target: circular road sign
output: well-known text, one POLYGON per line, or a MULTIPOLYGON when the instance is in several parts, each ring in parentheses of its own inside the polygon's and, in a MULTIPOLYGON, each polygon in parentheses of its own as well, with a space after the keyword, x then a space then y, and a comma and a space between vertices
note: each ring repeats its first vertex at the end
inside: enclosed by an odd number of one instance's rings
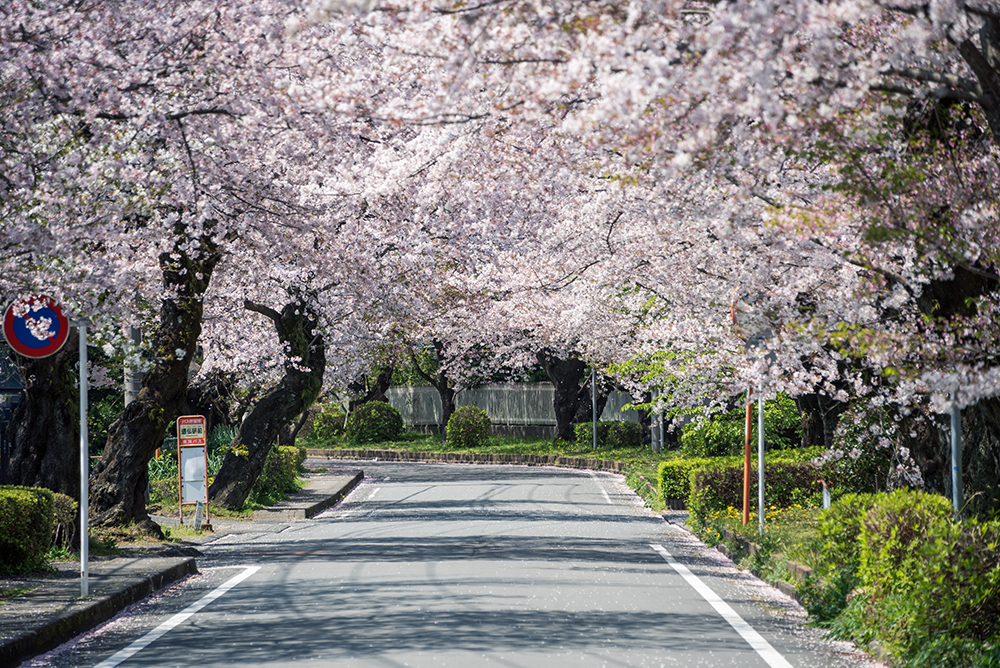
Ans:
POLYGON ((8 343, 14 351, 26 357, 39 358, 50 356, 60 350, 68 338, 70 326, 59 304, 53 299, 45 295, 39 295, 13 302, 4 312, 3 325, 3 333, 8 343))

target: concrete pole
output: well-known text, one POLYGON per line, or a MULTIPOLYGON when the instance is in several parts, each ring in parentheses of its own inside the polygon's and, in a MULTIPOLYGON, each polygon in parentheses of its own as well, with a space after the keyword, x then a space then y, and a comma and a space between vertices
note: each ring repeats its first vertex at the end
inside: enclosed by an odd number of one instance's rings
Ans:
POLYGON ((89 595, 89 470, 89 440, 87 420, 88 406, 88 389, 87 366, 88 361, 87 344, 87 325, 82 322, 78 324, 79 344, 79 363, 80 367, 79 382, 80 444, 80 565, 81 579, 81 599, 89 595))
POLYGON ((764 455, 765 442, 764 429, 764 401, 762 387, 760 385, 758 400, 758 484, 759 532, 762 536, 764 532, 765 511, 764 500, 764 486, 765 478, 764 455))
POLYGON ((964 505, 964 500, 962 474, 962 445, 961 422, 961 410, 953 403, 951 414, 951 444, 953 507, 956 522, 961 519, 961 512, 964 505))
POLYGON ((597 450, 597 425, 598 417, 596 411, 597 404, 596 393, 596 368, 592 367, 591 381, 592 391, 592 425, 593 449, 597 450))

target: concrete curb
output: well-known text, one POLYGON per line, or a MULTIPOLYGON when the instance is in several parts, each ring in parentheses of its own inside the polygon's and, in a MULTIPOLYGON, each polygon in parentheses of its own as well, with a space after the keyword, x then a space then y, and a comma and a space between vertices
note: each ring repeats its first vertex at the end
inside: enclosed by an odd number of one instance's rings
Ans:
POLYGON ((418 452, 370 449, 307 449, 307 456, 315 458, 401 462, 467 463, 484 464, 518 464, 532 466, 553 466, 569 468, 601 470, 623 473, 626 467, 625 463, 612 460, 594 459, 548 455, 500 454, 478 454, 435 452, 418 452))
POLYGON ((345 482, 338 492, 325 496, 316 502, 308 505, 298 505, 286 508, 264 509, 254 512, 254 521, 291 521, 309 519, 337 503, 359 484, 364 477, 364 471, 359 471, 352 477, 345 477, 345 482))
MULTIPOLYGON (((130 605, 144 599, 156 591, 186 576, 197 572, 195 559, 190 557, 176 559, 171 565, 150 574, 132 576, 121 586, 110 593, 72 602, 66 609, 56 613, 35 628, 4 640, 0 641, 0 667, 15 666, 28 659, 46 652, 110 619, 130 605)), ((78 581, 67 581, 68 586, 78 587, 78 581)))

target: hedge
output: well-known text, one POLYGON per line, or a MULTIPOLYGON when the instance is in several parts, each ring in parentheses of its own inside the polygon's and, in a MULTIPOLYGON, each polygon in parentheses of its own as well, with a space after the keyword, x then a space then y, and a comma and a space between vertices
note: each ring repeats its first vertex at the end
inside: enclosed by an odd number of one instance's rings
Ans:
MULTIPOLYGON (((743 456, 727 456, 725 457, 680 457, 660 462, 658 469, 658 484, 661 500, 674 499, 688 500, 691 492, 691 472, 709 465, 725 465, 738 466, 742 477, 743 456)), ((765 477, 767 478, 768 466, 776 463, 807 462, 815 458, 824 450, 820 447, 812 447, 766 452, 765 477)), ((753 455, 753 464, 756 468, 756 451, 753 455)), ((766 479, 766 491, 770 484, 766 479)))
POLYGON ((15 574, 33 570, 45 566, 44 558, 52 542, 54 513, 54 496, 50 490, 38 488, 10 486, 2 486, 0 490, 0 573, 15 574))
MULTIPOLYGON (((724 510, 729 507, 742 507, 744 468, 743 463, 713 462, 691 471, 688 509, 696 527, 711 512, 724 510)), ((823 477, 816 465, 809 462, 788 462, 777 461, 765 463, 765 500, 768 506, 787 507, 796 504, 818 506, 822 492, 819 482, 823 477)), ((757 485, 758 478, 756 461, 751 470, 750 498, 753 505, 758 498, 757 485)))
POLYGON ((347 418, 345 433, 346 438, 351 442, 360 444, 387 441, 398 438, 403 433, 403 421, 401 415, 396 409, 386 402, 373 401, 362 404, 355 409, 347 418))
MULTIPOLYGON (((642 427, 638 422, 622 421, 598 421, 597 426, 597 443, 599 447, 615 449, 628 448, 638 448, 642 446, 642 427)), ((574 431, 577 444, 586 447, 593 447, 593 422, 575 423, 574 431)))
POLYGON ((449 418, 446 427, 446 435, 448 445, 461 448, 472 448, 485 445, 489 442, 491 431, 491 421, 487 413, 478 407, 474 406, 465 406, 457 408, 449 418))
POLYGON ((287 494, 297 491, 296 482, 306 457, 306 448, 295 446, 281 446, 272 448, 266 459, 264 469, 252 488, 248 500, 252 504, 267 505, 282 498, 287 494))
POLYGON ((815 615, 815 608, 836 603, 829 624, 836 636, 865 644, 873 641, 911 667, 984 668, 1000 665, 1000 520, 953 522, 951 503, 944 497, 911 490, 901 490, 886 494, 845 496, 820 515, 819 532, 821 563, 815 564, 820 580, 807 583, 807 608, 815 615), (828 596, 846 576, 855 583, 852 596, 828 596))

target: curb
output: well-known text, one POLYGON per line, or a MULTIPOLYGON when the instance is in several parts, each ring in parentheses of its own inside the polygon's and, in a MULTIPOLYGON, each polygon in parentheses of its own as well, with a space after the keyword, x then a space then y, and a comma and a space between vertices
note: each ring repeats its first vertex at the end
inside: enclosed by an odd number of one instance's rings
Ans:
POLYGON ((358 471, 339 491, 311 505, 305 507, 273 510, 262 509, 254 513, 254 521, 289 521, 309 519, 322 512, 340 501, 364 479, 364 471, 358 471))
POLYGON ((435 452, 419 452, 366 449, 307 449, 307 456, 331 459, 352 459, 397 462, 469 463, 476 464, 519 464, 531 466, 554 466, 568 468, 602 470, 623 473, 626 468, 626 463, 613 460, 594 459, 548 455, 500 454, 478 454, 435 452))
POLYGON ((48 651, 112 618, 126 607, 142 600, 158 590, 188 575, 198 573, 194 557, 187 557, 159 572, 144 576, 138 576, 122 588, 108 595, 71 603, 68 609, 55 615, 40 627, 5 640, 0 645, 0 666, 16 666, 21 662, 48 651))

